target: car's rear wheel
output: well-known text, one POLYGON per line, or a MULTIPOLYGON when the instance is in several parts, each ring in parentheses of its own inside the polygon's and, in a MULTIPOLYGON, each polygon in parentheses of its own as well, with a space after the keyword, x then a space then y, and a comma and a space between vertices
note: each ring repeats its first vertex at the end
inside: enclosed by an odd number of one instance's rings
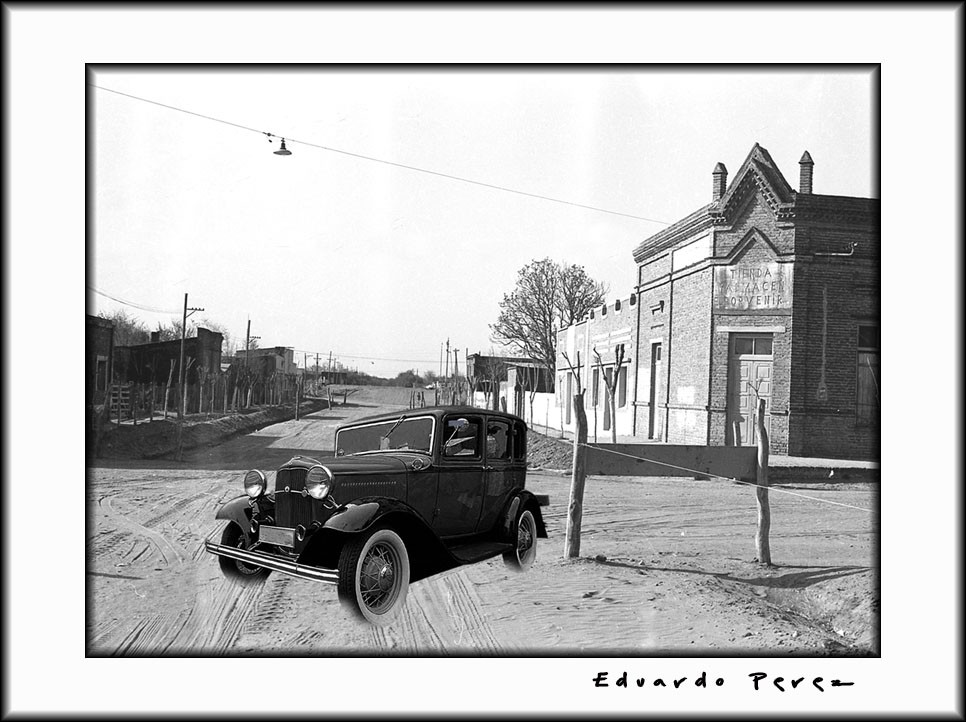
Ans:
POLYGON ((503 555, 504 562, 509 568, 519 571, 525 571, 531 566, 536 557, 537 531, 535 520, 532 513, 526 509, 520 513, 517 522, 517 535, 514 547, 511 551, 507 551, 503 555))
MULTIPOLYGON (((271 570, 239 560, 219 555, 218 559, 220 568, 226 577, 237 583, 244 584, 252 584, 262 582, 270 574, 271 570)), ((247 548, 245 537, 240 527, 234 523, 229 523, 223 532, 221 541, 222 545, 242 549, 247 548)))
POLYGON ((349 540, 342 549, 338 565, 339 576, 338 589, 340 601, 359 619, 381 626, 391 622, 405 602, 408 591, 410 575, 410 563, 405 544, 399 535, 389 529, 382 528, 349 540))

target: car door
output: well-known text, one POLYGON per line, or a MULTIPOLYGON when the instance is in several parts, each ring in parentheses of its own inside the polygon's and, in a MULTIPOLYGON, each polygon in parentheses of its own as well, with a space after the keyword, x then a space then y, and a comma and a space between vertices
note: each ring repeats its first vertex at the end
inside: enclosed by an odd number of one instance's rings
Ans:
POLYGON ((508 498, 514 487, 513 428, 508 420, 489 416, 486 422, 486 440, 484 452, 484 461, 485 483, 481 516, 478 526, 478 532, 489 532, 499 520, 500 514, 508 498))
POLYGON ((484 416, 455 414, 443 417, 440 436, 439 469, 436 512, 432 527, 439 536, 455 536, 475 533, 482 509, 485 479, 483 468, 483 446, 484 416))

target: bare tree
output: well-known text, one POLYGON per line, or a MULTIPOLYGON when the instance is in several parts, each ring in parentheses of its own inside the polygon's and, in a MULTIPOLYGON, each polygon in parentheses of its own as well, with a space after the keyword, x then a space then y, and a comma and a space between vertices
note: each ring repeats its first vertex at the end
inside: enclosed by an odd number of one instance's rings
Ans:
POLYGON ((524 392, 528 395, 531 426, 534 422, 534 403, 535 397, 538 391, 541 374, 541 369, 534 366, 527 366, 522 369, 523 388, 524 392))
POLYGON ((114 325, 114 342, 116 346, 129 346, 148 343, 150 339, 150 333, 147 327, 139 320, 129 315, 125 310, 118 310, 110 313, 99 313, 99 317, 111 321, 114 325))
POLYGON ((490 325, 493 340, 507 345, 540 362, 549 370, 555 369, 556 353, 556 331, 577 322, 592 308, 602 303, 607 291, 604 285, 591 279, 582 266, 560 264, 548 258, 528 263, 518 273, 516 285, 511 293, 505 294, 500 304, 500 313, 496 323, 490 325))
POLYGON ((604 372, 603 363, 600 355, 596 348, 592 348, 595 356, 608 392, 608 399, 610 407, 610 412, 612 443, 617 444, 616 417, 616 396, 618 388, 620 370, 624 360, 624 344, 618 344, 615 350, 615 362, 614 373, 611 378, 604 372))
POLYGON ((507 366, 506 359, 493 355, 482 358, 475 368, 476 374, 482 378, 489 389, 486 393, 487 402, 486 407, 495 410, 500 410, 500 383, 506 376, 507 366))

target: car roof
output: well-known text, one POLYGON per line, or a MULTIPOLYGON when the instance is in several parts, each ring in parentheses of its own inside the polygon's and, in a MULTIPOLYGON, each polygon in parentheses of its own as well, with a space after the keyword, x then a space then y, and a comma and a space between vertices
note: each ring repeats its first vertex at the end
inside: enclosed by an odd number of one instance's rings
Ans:
POLYGON ((387 412, 359 419, 353 422, 339 427, 344 428, 381 421, 394 421, 403 418, 432 416, 439 419, 447 415, 479 415, 484 414, 488 416, 523 422, 521 418, 515 415, 500 411, 469 406, 432 406, 391 412, 387 412))

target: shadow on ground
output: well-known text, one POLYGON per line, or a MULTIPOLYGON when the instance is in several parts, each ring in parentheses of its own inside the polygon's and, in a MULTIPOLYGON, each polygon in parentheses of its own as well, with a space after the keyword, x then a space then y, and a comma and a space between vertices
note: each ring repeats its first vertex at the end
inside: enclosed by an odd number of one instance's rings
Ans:
POLYGON ((862 566, 835 566, 831 567, 775 566, 769 568, 775 573, 768 575, 744 577, 722 572, 715 572, 684 567, 667 567, 617 561, 588 559, 602 565, 627 568, 639 571, 656 571, 700 575, 757 587, 796 589, 803 589, 813 585, 839 578, 871 571, 872 567, 862 566))

